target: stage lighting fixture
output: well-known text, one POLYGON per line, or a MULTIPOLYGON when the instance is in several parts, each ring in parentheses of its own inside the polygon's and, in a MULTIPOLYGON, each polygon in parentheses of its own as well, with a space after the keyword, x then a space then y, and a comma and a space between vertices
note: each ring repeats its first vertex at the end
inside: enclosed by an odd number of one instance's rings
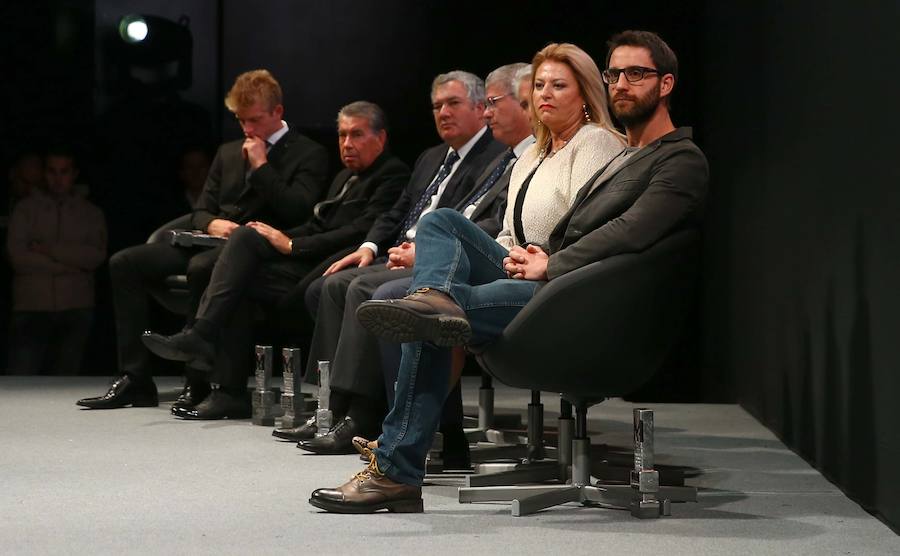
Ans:
POLYGON ((142 41, 147 37, 149 29, 146 20, 139 15, 127 15, 120 20, 119 27, 119 32, 122 39, 128 43, 137 43, 142 41))
POLYGON ((145 14, 129 14, 119 19, 117 29, 111 28, 108 37, 107 47, 108 58, 113 69, 110 75, 114 86, 131 82, 144 85, 174 87, 182 90, 190 87, 192 70, 192 49, 193 41, 188 17, 183 15, 176 21, 155 15, 145 14))

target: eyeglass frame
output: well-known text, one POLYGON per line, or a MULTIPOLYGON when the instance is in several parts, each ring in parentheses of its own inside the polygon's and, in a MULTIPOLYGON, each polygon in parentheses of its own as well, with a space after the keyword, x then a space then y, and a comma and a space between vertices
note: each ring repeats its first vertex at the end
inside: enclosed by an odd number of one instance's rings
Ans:
POLYGON ((651 68, 643 66, 628 66, 624 68, 608 68, 601 72, 601 78, 604 83, 608 85, 612 85, 618 82, 621 75, 625 74, 626 81, 631 84, 639 82, 645 79, 648 73, 656 74, 659 78, 663 75, 661 71, 655 68, 651 68), (642 73, 639 78, 633 80, 628 77, 627 72, 630 70, 638 70, 642 73), (614 80, 612 77, 611 72, 617 72, 614 80))
POLYGON ((497 101, 501 100, 501 99, 512 95, 512 93, 506 93, 501 95, 496 95, 492 97, 485 97, 485 108, 495 109, 497 101))

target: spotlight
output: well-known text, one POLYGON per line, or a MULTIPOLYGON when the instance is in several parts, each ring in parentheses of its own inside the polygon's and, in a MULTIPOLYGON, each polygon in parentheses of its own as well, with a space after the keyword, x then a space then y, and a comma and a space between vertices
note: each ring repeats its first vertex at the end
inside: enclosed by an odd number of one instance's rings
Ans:
POLYGON ((149 29, 147 23, 144 18, 138 15, 127 15, 120 20, 119 27, 119 32, 122 39, 127 43, 137 43, 142 41, 147 38, 149 29))
POLYGON ((113 88, 117 84, 132 84, 181 89, 190 88, 192 71, 192 47, 193 41, 188 17, 183 15, 176 21, 150 14, 127 14, 118 21, 117 29, 109 26, 106 45, 112 71, 109 77, 113 88))

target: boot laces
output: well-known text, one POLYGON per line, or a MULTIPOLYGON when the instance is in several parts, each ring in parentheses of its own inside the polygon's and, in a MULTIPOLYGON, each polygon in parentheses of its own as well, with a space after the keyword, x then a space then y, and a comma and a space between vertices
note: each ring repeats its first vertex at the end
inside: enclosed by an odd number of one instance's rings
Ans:
POLYGON ((367 467, 363 470, 357 473, 354 477, 355 480, 360 483, 364 482, 370 479, 382 477, 383 474, 378 467, 377 460, 373 455, 367 467))

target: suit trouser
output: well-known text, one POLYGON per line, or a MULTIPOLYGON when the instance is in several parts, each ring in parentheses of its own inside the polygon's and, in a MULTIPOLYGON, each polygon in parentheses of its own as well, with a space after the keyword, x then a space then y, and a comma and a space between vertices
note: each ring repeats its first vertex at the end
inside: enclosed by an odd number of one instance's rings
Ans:
POLYGON ((268 307, 276 307, 303 282, 305 277, 320 265, 320 261, 288 257, 278 252, 267 239, 251 228, 241 226, 232 232, 213 269, 206 290, 196 302, 198 306, 194 328, 205 337, 215 338, 217 356, 213 375, 221 385, 238 389, 244 387, 249 373, 250 349, 252 342, 252 301, 268 307))
POLYGON ((331 388, 372 399, 380 403, 385 403, 384 381, 378 340, 361 326, 356 316, 356 310, 361 303, 370 299, 380 285, 393 280, 411 277, 410 269, 389 270, 384 267, 385 258, 379 258, 367 267, 347 269, 315 281, 307 292, 307 303, 314 303, 318 294, 318 305, 316 310, 310 310, 316 321, 307 369, 315 368, 318 360, 331 360, 331 388))
MULTIPOLYGON (((113 254, 109 263, 115 316, 118 358, 120 371, 131 375, 149 378, 153 374, 154 363, 150 353, 140 340, 141 333, 150 328, 150 296, 155 292, 163 292, 166 288, 164 281, 167 276, 186 274, 192 300, 198 300, 205 289, 221 247, 203 250, 178 247, 163 243, 151 243, 130 247, 113 254)), ((193 302, 188 314, 193 316, 197 306, 193 302)))

